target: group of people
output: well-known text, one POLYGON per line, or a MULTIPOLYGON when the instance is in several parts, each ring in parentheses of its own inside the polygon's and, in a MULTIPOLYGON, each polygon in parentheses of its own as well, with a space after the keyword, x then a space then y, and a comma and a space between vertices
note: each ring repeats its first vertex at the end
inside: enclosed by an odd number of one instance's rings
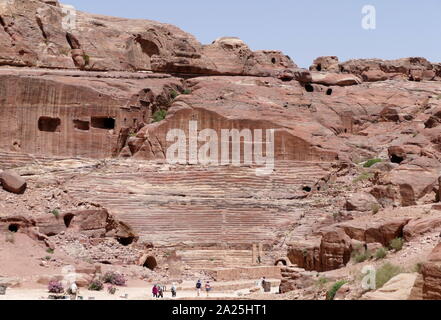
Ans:
MULTIPOLYGON (((166 291, 165 287, 157 284, 155 284, 152 289, 152 292, 153 298, 164 298, 164 292, 166 291)), ((197 296, 199 297, 201 296, 201 292, 203 288, 202 280, 198 280, 196 283, 196 288, 197 296)), ((204 288, 206 293, 206 296, 209 297, 210 292, 212 288, 211 289, 211 285, 209 281, 208 280, 205 284, 204 288)), ((170 289, 172 296, 174 299, 177 295, 177 287, 175 283, 173 283, 170 289)))
POLYGON ((152 289, 153 298, 163 298, 164 296, 164 291, 165 291, 163 286, 155 284, 152 289))
MULTIPOLYGON (((196 284, 197 297, 198 296, 199 298, 201 293, 202 287, 202 281, 200 280, 198 280, 196 284)), ((211 285, 209 281, 207 281, 205 285, 206 296, 209 297, 209 294, 211 290, 211 285)))
MULTIPOLYGON (((152 289, 153 298, 164 298, 164 293, 166 290, 167 289, 163 286, 155 284, 152 289)), ((175 283, 173 283, 171 289, 172 296, 174 299, 177 295, 177 288, 175 283)))

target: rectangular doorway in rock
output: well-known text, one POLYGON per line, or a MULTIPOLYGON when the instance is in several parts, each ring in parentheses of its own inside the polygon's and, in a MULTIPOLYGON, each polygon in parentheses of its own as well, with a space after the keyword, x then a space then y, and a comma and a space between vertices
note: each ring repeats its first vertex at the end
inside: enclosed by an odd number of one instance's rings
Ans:
POLYGON ((61 121, 59 118, 55 118, 43 116, 39 118, 38 123, 38 127, 39 131, 46 132, 60 132, 61 121))
POLYGON ((75 129, 77 129, 83 131, 89 131, 90 129, 90 122, 88 121, 77 120, 73 120, 74 125, 75 129))
POLYGON ((93 128, 102 129, 111 130, 115 128, 115 120, 114 118, 106 117, 92 117, 91 120, 91 124, 93 128))

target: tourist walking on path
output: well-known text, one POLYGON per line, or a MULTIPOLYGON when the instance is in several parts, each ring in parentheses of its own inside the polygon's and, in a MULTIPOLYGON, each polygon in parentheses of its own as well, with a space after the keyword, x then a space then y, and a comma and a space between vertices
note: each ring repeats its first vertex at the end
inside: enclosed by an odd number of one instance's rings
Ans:
POLYGON ((72 300, 76 300, 78 295, 78 287, 76 283, 74 281, 69 288, 70 299, 72 300))
POLYGON ((172 297, 175 298, 177 294, 177 288, 175 283, 173 283, 171 289, 172 297))
POLYGON ((264 292, 264 288, 266 280, 265 281, 265 277, 262 277, 259 283, 260 291, 263 292, 264 292))
POLYGON ((152 290, 153 298, 157 298, 158 296, 158 289, 157 285, 154 285, 152 290))
POLYGON ((209 297, 209 294, 211 290, 211 286, 209 281, 207 281, 205 287, 207 297, 209 297))
POLYGON ((163 294, 164 290, 162 286, 160 284, 158 287, 158 298, 162 298, 164 297, 163 294))
POLYGON ((198 280, 196 284, 196 286, 197 296, 200 297, 201 290, 202 286, 202 281, 200 280, 198 280))

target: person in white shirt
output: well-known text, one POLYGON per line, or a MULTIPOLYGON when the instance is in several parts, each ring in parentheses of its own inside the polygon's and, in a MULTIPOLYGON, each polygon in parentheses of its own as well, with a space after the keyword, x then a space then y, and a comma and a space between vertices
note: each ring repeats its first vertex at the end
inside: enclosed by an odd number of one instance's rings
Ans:
POLYGON ((69 288, 69 292, 71 296, 71 300, 75 300, 77 299, 78 291, 78 287, 74 281, 69 288))

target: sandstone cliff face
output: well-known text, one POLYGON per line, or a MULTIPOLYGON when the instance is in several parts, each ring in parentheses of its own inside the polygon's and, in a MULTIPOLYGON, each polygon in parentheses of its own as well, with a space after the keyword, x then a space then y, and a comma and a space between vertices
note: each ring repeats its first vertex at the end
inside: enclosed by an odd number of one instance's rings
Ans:
POLYGON ((149 71, 188 74, 219 74, 268 76, 273 74, 275 70, 293 67, 293 62, 279 51, 265 51, 253 52, 240 40, 233 38, 224 38, 216 40, 211 45, 203 46, 191 35, 174 26, 147 20, 131 20, 95 15, 76 11, 71 13, 75 15, 74 21, 68 21, 69 9, 55 1, 13 0, 1 2, 0 10, 0 42, 2 49, 0 65, 31 66, 62 69, 80 69, 100 71, 149 71))
POLYGON ((99 79, 82 73, 85 77, 77 78, 79 74, 34 72, 22 70, 13 71, 3 70, 0 75, 0 90, 2 97, 0 112, 1 117, 0 124, 1 139, 0 146, 3 150, 50 155, 79 156, 95 158, 107 158, 118 155, 129 134, 136 131, 151 115, 151 110, 163 96, 167 96, 167 91, 180 85, 180 81, 169 77, 151 77, 145 76, 138 79, 126 79, 121 74, 99 79))
MULTIPOLYGON (((63 184, 74 206, 98 203, 109 210, 67 210, 60 221, 14 217, 0 219, 0 227, 19 226, 50 247, 49 238, 67 231, 98 238, 106 236, 129 242, 140 237, 156 245, 177 246, 184 262, 202 269, 208 266, 236 267, 252 263, 249 250, 257 241, 268 253, 265 264, 273 264, 273 257, 288 254, 289 262, 307 270, 326 272, 344 267, 348 264, 355 243, 375 248, 386 247, 396 238, 413 239, 440 228, 440 219, 435 214, 418 218, 393 213, 385 218, 373 216, 383 209, 398 207, 425 208, 440 200, 441 144, 441 66, 418 57, 387 61, 368 59, 340 62, 337 57, 318 57, 309 70, 299 69, 291 59, 278 51, 252 51, 242 40, 232 37, 219 38, 208 45, 202 45, 191 35, 171 25, 145 20, 131 20, 76 12, 75 28, 66 23, 66 8, 56 1, 11 0, 0 3, 0 170, 25 162, 42 166, 47 160, 50 173, 60 168, 50 160, 60 157, 106 159, 130 158, 139 161, 117 162, 99 171, 100 164, 87 162, 76 176, 71 177, 72 167, 67 168, 55 184, 63 184), (254 168, 184 167, 161 166, 172 143, 166 136, 172 128, 188 132, 190 120, 196 122, 198 132, 211 128, 220 137, 222 129, 275 129, 276 174, 270 177, 255 176, 254 168), (158 111, 166 114, 165 119, 154 119, 158 111), (378 160, 370 168, 367 160, 378 160), (118 220, 109 221, 109 214, 114 215, 118 220)), ((424 265, 423 272, 425 298, 440 298, 436 256, 424 265)), ((287 266, 284 271, 290 279, 283 287, 287 291, 310 284, 312 275, 287 266)), ((48 205, 29 204, 25 211, 47 210, 48 205)), ((35 169, 25 167, 24 174, 35 175, 35 169)), ((38 180, 31 182, 31 193, 36 191, 38 180)), ((54 179, 46 171, 43 179, 54 179)), ((8 200, 6 211, 14 201, 8 200)))

